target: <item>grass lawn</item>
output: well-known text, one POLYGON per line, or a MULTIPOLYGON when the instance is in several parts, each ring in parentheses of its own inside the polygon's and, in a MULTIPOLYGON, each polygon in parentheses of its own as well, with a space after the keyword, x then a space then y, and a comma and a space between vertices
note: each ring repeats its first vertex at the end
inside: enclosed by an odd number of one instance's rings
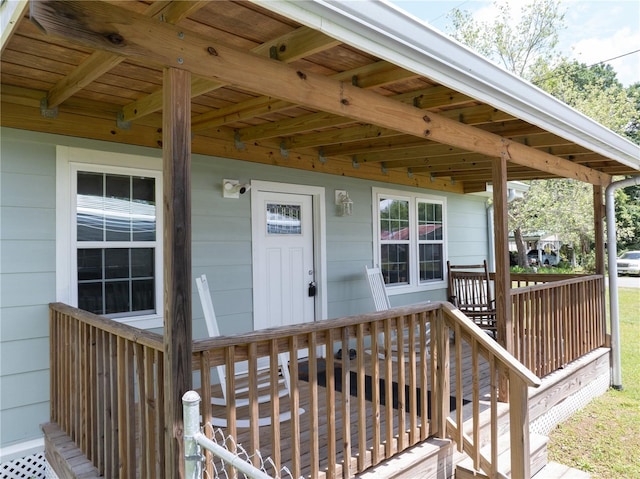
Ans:
POLYGON ((596 399, 565 422, 560 425, 550 434, 549 449, 549 459, 569 466, 589 472, 594 479, 633 479, 640 478, 640 290, 629 288, 619 288, 622 371, 622 391, 610 390, 604 395, 596 399))

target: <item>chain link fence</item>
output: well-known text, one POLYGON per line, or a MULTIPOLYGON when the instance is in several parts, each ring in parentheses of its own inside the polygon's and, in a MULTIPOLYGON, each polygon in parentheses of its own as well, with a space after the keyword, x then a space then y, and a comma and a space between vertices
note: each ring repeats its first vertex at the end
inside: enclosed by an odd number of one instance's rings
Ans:
POLYGON ((250 454, 230 436, 225 434, 221 428, 214 428, 211 424, 200 425, 199 405, 201 400, 199 394, 194 391, 188 391, 183 397, 183 409, 185 438, 185 463, 186 479, 295 479, 289 469, 285 467, 278 469, 271 458, 264 458, 258 453, 250 454))

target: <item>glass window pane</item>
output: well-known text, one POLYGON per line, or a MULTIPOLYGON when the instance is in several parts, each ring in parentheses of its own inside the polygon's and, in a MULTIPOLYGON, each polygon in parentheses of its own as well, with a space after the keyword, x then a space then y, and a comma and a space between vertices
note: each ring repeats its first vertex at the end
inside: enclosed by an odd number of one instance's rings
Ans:
POLYGON ((136 248, 131 250, 131 278, 154 278, 154 248, 136 248))
POLYGON ((113 175, 106 175, 105 211, 106 223, 106 241, 131 241, 131 182, 129 176, 113 175))
POLYGON ((154 311, 154 306, 155 288, 153 279, 146 279, 142 280, 136 280, 132 281, 132 311, 154 311))
POLYGON ((103 283, 101 282, 82 283, 78 284, 78 308, 87 311, 97 314, 104 314, 103 305, 103 296, 102 287, 103 283))
POLYGON ((118 249, 105 249, 105 279, 124 278, 129 278, 130 276, 129 249, 120 248, 118 249))
POLYGON ((409 202, 404 200, 396 200, 381 198, 379 203, 380 215, 380 240, 409 240, 409 202))
POLYGON ((409 262, 408 245, 404 244, 383 244, 381 247, 381 268, 386 284, 408 284, 409 278, 409 262))
POLYGON ((156 218, 155 195, 155 180, 152 178, 133 177, 132 182, 132 192, 133 202, 131 210, 132 216, 133 241, 154 241, 156 234, 156 218))
POLYGON ((77 254, 78 281, 94 280, 98 280, 102 279, 103 269, 103 250, 99 249, 78 249, 77 254))
POLYGON ((111 314, 131 311, 130 304, 129 286, 130 282, 128 281, 111 281, 105 283, 105 314, 111 314))
POLYGON ((444 272, 443 257, 443 246, 440 244, 419 244, 419 267, 420 269, 419 273, 421 282, 436 280, 442 280, 444 277, 443 270, 444 272))
POLYGON ((267 218, 266 224, 267 226, 267 234, 297 235, 301 234, 301 205, 271 204, 267 204, 266 214, 267 218))
POLYGON ((418 235, 420 241, 437 241, 443 239, 442 216, 442 206, 443 205, 423 202, 419 202, 418 205, 418 235))
POLYGON ((104 232, 104 208, 103 175, 94 173, 82 172, 78 172, 77 179, 76 213, 77 233, 77 241, 102 241, 104 232))

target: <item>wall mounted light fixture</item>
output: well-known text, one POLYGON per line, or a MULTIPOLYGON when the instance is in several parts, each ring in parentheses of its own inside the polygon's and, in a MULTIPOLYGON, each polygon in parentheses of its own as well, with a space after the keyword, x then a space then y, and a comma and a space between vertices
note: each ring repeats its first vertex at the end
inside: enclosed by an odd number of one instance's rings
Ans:
POLYGON ((239 198, 239 196, 246 193, 251 187, 250 183, 245 183, 241 184, 238 180, 224 179, 222 189, 224 198, 239 198))
POLYGON ((338 216, 351 216, 353 209, 353 202, 350 198, 346 190, 335 190, 335 196, 336 212, 338 216))

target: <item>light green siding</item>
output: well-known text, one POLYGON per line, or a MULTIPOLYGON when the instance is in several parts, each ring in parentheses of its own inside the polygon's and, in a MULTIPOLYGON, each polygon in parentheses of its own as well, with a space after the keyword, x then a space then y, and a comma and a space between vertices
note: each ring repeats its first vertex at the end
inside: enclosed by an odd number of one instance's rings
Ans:
MULTIPOLYGON (((234 199, 222 198, 222 183, 225 178, 246 182, 257 180, 324 187, 326 202, 326 232, 328 318, 371 312, 373 306, 364 272, 365 265, 373 266, 372 187, 417 191, 447 198, 448 254, 456 262, 480 261, 488 256, 485 198, 413 189, 349 178, 217 158, 194 155, 192 162, 192 271, 194 278, 204 272, 208 277, 216 312, 223 335, 253 329, 253 312, 251 228, 251 192, 234 199), (352 217, 337 217, 333 194, 336 189, 347 190, 354 203, 352 217)), ((56 300, 55 242, 56 164, 56 144, 156 157, 161 162, 161 151, 6 129, 2 129, 2 172, 0 250, 1 260, 0 375, 2 433, 0 447, 40 437, 39 424, 48 421, 48 303, 56 300)), ((445 289, 426 292, 391 296, 392 305, 446 298, 445 289)), ((194 280, 193 287, 194 337, 206 337, 206 330, 194 280)))
POLYGON ((49 414, 49 381, 48 303, 55 299, 55 145, 14 139, 3 130, 0 154, 1 161, 0 168, 0 318, 0 447, 39 437, 39 424, 47 421, 49 414))

